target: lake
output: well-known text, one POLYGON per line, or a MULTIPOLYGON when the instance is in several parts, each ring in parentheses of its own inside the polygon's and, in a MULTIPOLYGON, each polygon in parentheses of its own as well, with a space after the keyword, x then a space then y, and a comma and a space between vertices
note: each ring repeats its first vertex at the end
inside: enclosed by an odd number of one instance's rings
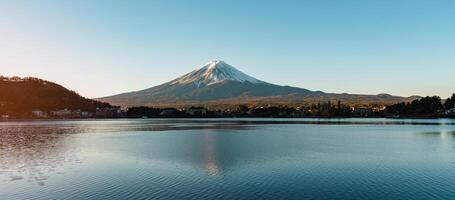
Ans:
POLYGON ((455 199, 455 120, 445 119, 418 120, 392 119, 141 119, 134 120, 52 121, 14 121, 0 122, 0 199, 215 199, 455 199))

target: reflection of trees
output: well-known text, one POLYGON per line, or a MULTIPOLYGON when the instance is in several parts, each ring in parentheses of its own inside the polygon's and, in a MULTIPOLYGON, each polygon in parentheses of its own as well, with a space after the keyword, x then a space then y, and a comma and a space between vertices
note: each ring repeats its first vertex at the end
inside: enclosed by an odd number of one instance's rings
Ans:
MULTIPOLYGON (((157 160, 195 167, 206 170, 209 175, 221 175, 235 168, 249 164, 256 164, 280 158, 298 155, 312 143, 305 141, 302 134, 282 133, 278 134, 271 129, 260 129, 262 125, 315 124, 321 124, 358 123, 349 121, 311 120, 268 120, 260 119, 256 120, 240 119, 227 120, 215 119, 210 120, 196 119, 168 119, 164 120, 125 120, 103 121, 46 121, 24 122, 11 122, 0 124, 0 179, 16 180, 28 178, 42 183, 51 173, 57 173, 64 165, 78 163, 78 153, 81 147, 75 138, 73 134, 86 133, 101 133, 149 131, 166 131, 166 132, 138 138, 130 137, 124 140, 107 141, 116 145, 105 145, 102 150, 115 154, 127 154, 142 159, 157 160)), ((393 124, 404 122, 389 122, 393 124)), ((366 121, 365 123, 378 123, 366 121)))
POLYGON ((422 133, 425 135, 432 136, 441 136, 439 137, 453 136, 451 137, 455 136, 455 131, 436 131, 434 132, 426 132, 422 133))
MULTIPOLYGON (((187 121, 159 120, 147 121, 138 120, 128 121, 118 120, 120 121, 46 121, 24 122, 11 122, 0 124, 0 181, 15 181, 25 179, 34 181, 41 185, 53 174, 61 173, 62 167, 69 164, 78 164, 80 161, 77 155, 78 147, 74 139, 74 134, 85 133, 108 132, 160 131, 171 130, 184 130, 193 129, 198 130, 214 128, 212 123, 195 123, 187 121)), ((233 129, 241 128, 235 124, 227 125, 216 128, 233 129)), ((212 163, 210 168, 216 173, 216 164, 212 163)), ((211 155, 207 154, 209 160, 216 161, 211 155)), ((213 152, 209 150, 206 152, 213 152)))

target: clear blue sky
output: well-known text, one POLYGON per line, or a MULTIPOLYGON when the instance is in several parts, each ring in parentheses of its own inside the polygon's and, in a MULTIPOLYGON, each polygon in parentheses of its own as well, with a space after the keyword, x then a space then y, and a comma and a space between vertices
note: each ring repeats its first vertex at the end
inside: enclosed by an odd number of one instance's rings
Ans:
POLYGON ((388 93, 396 95, 438 95, 445 98, 455 91, 455 1, 420 0, 382 0, 362 1, 358 0, 266 1, 199 1, 195 0, 131 1, 95 1, 91 0, 69 1, 35 1, 5 0, 0 2, 0 75, 36 76, 59 83, 88 97, 99 97, 134 90, 144 89, 170 80, 194 69, 212 59, 221 59, 250 75, 269 82, 331 92, 363 93, 368 94, 388 93))

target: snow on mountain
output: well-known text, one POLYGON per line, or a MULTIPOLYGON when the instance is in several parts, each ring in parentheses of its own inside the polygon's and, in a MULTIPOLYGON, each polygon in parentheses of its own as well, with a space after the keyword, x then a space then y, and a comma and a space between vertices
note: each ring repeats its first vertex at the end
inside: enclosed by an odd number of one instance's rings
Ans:
POLYGON ((238 70, 232 66, 220 60, 212 60, 200 68, 182 76, 170 82, 171 85, 178 84, 187 84, 192 83, 198 88, 218 83, 225 81, 248 82, 253 84, 266 83, 266 82, 259 80, 248 75, 238 70))
POLYGON ((342 94, 326 93, 319 91, 313 91, 302 88, 287 86, 282 86, 262 81, 252 77, 238 70, 232 66, 220 60, 213 60, 204 65, 200 68, 193 71, 171 81, 147 89, 115 95, 97 99, 101 101, 110 103, 114 105, 127 106, 171 104, 175 103, 179 104, 199 102, 229 102, 245 104, 249 102, 255 102, 259 101, 272 103, 287 102, 313 102, 335 101, 339 100, 343 102, 357 103, 398 102, 405 101, 405 98, 388 95, 362 95, 342 94))

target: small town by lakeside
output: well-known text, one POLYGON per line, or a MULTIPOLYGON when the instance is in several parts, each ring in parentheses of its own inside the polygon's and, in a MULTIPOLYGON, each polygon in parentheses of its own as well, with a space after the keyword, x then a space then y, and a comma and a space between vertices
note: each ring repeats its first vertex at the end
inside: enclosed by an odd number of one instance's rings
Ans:
POLYGON ((290 103, 283 101, 255 102, 238 101, 234 104, 224 104, 220 102, 189 104, 177 104, 161 105, 147 104, 148 106, 118 106, 108 103, 83 97, 78 94, 59 85, 42 79, 34 78, 4 77, 0 76, 0 120, 29 119, 100 119, 123 118, 229 118, 233 117, 290 118, 330 118, 363 117, 414 118, 455 118, 455 94, 445 100, 437 96, 415 97, 411 100, 390 102, 389 103, 378 101, 374 103, 358 101, 354 103, 335 99, 331 100, 322 100, 318 102, 301 100, 290 103))
POLYGON ((181 107, 169 107, 165 108, 141 106, 135 107, 124 107, 108 106, 97 108, 93 111, 88 111, 80 109, 70 109, 66 108, 57 110, 45 111, 38 108, 31 110, 28 114, 16 116, 3 113, 0 115, 2 120, 21 119, 103 119, 126 118, 229 118, 238 117, 261 118, 337 118, 358 117, 373 118, 371 117, 392 118, 455 118, 455 93, 452 97, 442 101, 439 96, 425 97, 409 102, 403 102, 390 105, 354 106, 346 105, 339 101, 335 102, 327 102, 308 105, 294 106, 289 106, 263 105, 259 106, 247 105, 238 105, 223 109, 213 109, 201 106, 181 107))

